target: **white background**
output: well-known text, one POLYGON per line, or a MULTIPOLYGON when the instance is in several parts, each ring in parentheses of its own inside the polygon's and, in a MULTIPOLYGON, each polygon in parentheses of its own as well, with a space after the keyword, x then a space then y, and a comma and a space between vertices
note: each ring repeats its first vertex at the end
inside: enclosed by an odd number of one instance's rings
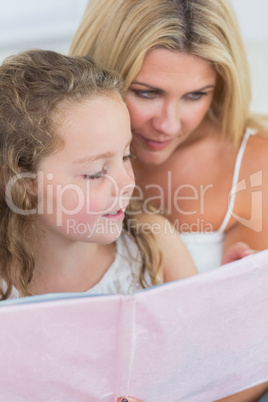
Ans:
MULTIPOLYGON (((67 53, 70 45, 71 39, 78 26, 88 0, 48 0, 41 2, 34 0, 0 0, 0 62, 8 55, 23 49, 38 47, 47 48, 67 53)), ((268 113, 268 0, 232 0, 235 9, 247 50, 251 71, 253 92, 252 107, 253 111, 257 112, 268 113)))

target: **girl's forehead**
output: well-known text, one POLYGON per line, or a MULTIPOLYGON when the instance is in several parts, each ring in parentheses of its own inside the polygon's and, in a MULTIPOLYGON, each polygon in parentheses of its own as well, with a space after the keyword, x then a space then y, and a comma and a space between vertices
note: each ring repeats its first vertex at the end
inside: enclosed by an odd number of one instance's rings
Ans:
POLYGON ((67 112, 69 112, 73 110, 78 110, 83 108, 84 107, 90 107, 90 105, 93 105, 100 104, 107 101, 119 101, 123 102, 121 94, 119 93, 115 90, 110 90, 110 91, 93 93, 89 91, 89 93, 79 97, 79 98, 74 97, 72 98, 67 98, 61 101, 58 105, 58 110, 64 110, 67 112))
POLYGON ((58 134, 67 142, 72 146, 73 143, 75 147, 75 140, 83 141, 86 143, 90 140, 95 146, 97 142, 106 140, 110 136, 116 136, 116 132, 120 132, 121 137, 125 131, 130 131, 130 120, 128 111, 126 105, 118 95, 114 95, 112 96, 100 96, 83 100, 78 102, 65 104, 62 105, 61 121, 58 127, 58 134))

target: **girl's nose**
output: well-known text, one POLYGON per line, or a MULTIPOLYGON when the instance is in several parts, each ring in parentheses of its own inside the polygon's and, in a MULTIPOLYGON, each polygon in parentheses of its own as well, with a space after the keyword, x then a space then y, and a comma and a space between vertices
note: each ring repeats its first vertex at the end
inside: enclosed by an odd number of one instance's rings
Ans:
POLYGON ((127 168, 126 167, 122 173, 121 184, 121 194, 126 197, 131 197, 132 194, 135 186, 135 182, 134 173, 132 168, 129 162, 130 167, 129 165, 127 168))
POLYGON ((122 166, 118 167, 118 173, 117 175, 113 177, 113 183, 114 181, 112 188, 113 196, 117 198, 117 197, 121 199, 123 203, 128 201, 132 194, 135 186, 135 180, 133 171, 130 162, 126 162, 127 166, 124 163, 122 166))

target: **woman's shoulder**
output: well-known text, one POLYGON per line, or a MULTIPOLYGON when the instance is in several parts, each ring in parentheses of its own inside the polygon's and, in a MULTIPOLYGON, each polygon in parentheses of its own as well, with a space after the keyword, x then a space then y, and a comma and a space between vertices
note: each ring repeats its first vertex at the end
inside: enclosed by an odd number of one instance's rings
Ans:
POLYGON ((153 215, 144 213, 139 215, 138 220, 142 225, 143 230, 149 230, 153 234, 156 245, 161 254, 161 261, 160 274, 163 278, 165 282, 193 275, 197 272, 193 262, 175 226, 164 216, 159 214, 155 214, 153 215))
POLYGON ((262 229, 260 235, 263 233, 263 237, 268 228, 268 220, 266 223, 266 215, 262 214, 263 206, 267 205, 268 199, 268 136, 261 133, 256 133, 252 132, 249 136, 245 145, 244 154, 242 155, 241 166, 238 181, 236 184, 236 201, 234 211, 237 217, 241 217, 244 218, 239 220, 242 226, 254 226, 252 222, 259 219, 262 229))
POLYGON ((244 160, 242 164, 242 169, 246 172, 250 172, 255 169, 261 169, 268 170, 268 134, 263 133, 259 133, 252 131, 252 133, 249 137, 245 149, 244 160))
POLYGON ((256 130, 250 130, 250 129, 246 131, 250 133, 249 138, 249 145, 257 148, 260 147, 260 148, 264 147, 268 147, 268 132, 263 132, 265 131, 260 132, 254 131, 256 130))
POLYGON ((245 191, 238 191, 237 196, 241 198, 241 205, 246 205, 246 194, 248 194, 249 203, 251 203, 252 193, 259 190, 262 191, 262 197, 268 200, 268 135, 267 135, 249 130, 245 133, 249 133, 247 140, 245 144, 244 153, 242 156, 240 172, 238 182, 238 188, 239 186, 245 191))

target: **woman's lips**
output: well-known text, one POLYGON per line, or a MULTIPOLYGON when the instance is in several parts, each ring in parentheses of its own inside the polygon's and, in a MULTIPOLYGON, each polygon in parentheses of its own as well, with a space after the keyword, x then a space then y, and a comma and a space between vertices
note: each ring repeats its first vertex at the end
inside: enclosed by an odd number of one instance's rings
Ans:
POLYGON ((163 142, 157 141, 155 141, 147 139, 144 137, 140 135, 136 135, 147 147, 153 150, 157 151, 162 150, 168 146, 172 140, 166 141, 161 141, 163 142))

